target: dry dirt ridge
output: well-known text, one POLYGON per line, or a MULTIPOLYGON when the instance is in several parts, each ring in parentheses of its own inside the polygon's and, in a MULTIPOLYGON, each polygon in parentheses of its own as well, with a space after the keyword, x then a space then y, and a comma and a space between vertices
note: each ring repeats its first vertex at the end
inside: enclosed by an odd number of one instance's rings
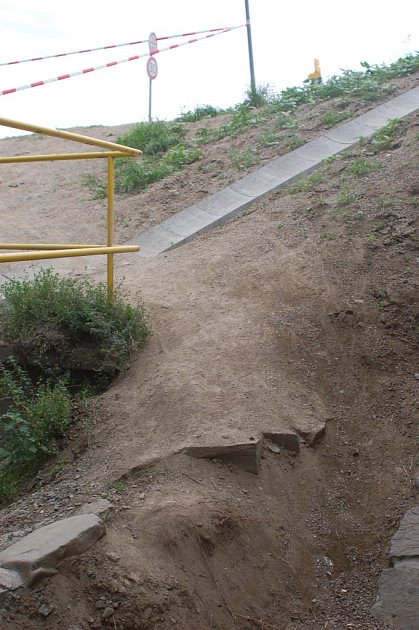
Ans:
MULTIPOLYGON (((77 513, 82 505, 101 497, 109 499, 113 506, 106 518, 107 534, 86 554, 61 562, 58 573, 3 603, 0 615, 2 630, 113 628, 119 630, 218 629, 345 630, 383 630, 391 627, 371 615, 379 572, 387 565, 388 544, 402 514, 417 501, 415 485, 417 442, 417 298, 418 116, 409 117, 392 148, 373 156, 367 145, 324 166, 324 178, 311 191, 291 195, 287 189, 268 196, 241 217, 183 247, 154 259, 118 257, 118 272, 128 290, 140 290, 151 315, 154 334, 129 371, 91 405, 95 423, 87 432, 75 428, 63 456, 40 473, 31 491, 0 513, 2 549, 34 528, 77 513), (183 452, 187 447, 218 446, 257 444, 263 434, 294 436, 278 444, 265 438, 256 475, 242 459, 194 459, 183 452), (349 171, 357 156, 381 164, 361 177, 349 171)), ((95 240, 102 237, 96 227, 104 214, 104 203, 90 201, 81 181, 84 164, 7 166, 0 173, 5 240, 95 240)), ((120 240, 153 222, 148 200, 161 209, 186 207, 203 195, 223 185, 217 161, 210 174, 194 170, 200 181, 192 185, 190 172, 178 174, 142 194, 118 199, 120 240)), ((46 152, 51 140, 34 136, 0 141, 1 153, 46 152)), ((87 270, 102 278, 102 262, 87 262, 87 270)), ((209 160, 224 160, 228 148, 215 147, 209 160)), ((121 130, 101 129, 102 136, 113 137, 121 130)), ((255 140, 243 135, 242 146, 255 140)))

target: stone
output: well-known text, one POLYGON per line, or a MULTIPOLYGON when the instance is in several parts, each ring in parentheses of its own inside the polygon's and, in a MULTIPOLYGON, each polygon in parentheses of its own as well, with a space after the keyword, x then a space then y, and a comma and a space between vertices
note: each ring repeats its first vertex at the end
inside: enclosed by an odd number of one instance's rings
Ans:
POLYGON ((113 615, 114 613, 114 609, 111 607, 106 607, 103 611, 101 615, 101 619, 103 620, 107 619, 113 615))
POLYGON ((418 630, 419 608, 419 572, 418 568, 411 568, 403 563, 393 568, 384 569, 378 581, 378 596, 376 602, 372 608, 373 614, 382 621, 387 623, 392 627, 398 630, 418 630))
POLYGON ((116 562, 120 560, 120 555, 114 552, 108 552, 107 554, 106 552, 106 557, 113 562, 116 562))
POLYGON ((261 437, 260 440, 243 443, 239 443, 208 446, 191 446, 183 450, 183 453, 191 457, 201 459, 216 459, 224 464, 232 464, 248 472, 258 474, 260 463, 263 439, 261 437))
POLYGON ((39 528, 11 546, 0 552, 0 586, 9 590, 14 590, 22 586, 28 586, 40 579, 57 573, 55 566, 65 558, 82 553, 91 547, 105 532, 105 526, 102 520, 95 514, 86 514, 71 517, 39 528))
POLYGON ((102 498, 97 499, 97 500, 87 504, 82 505, 78 510, 78 514, 95 514, 98 516, 105 517, 110 513, 113 508, 113 505, 109 500, 102 498))
POLYGON ((293 427, 298 434, 302 437, 309 446, 314 446, 324 435, 326 428, 326 424, 327 423, 323 422, 314 427, 306 428, 293 427))
POLYGON ((391 566, 405 559, 417 559, 419 567, 419 505, 409 510, 402 519, 398 528, 392 539, 389 555, 391 566))
POLYGON ((299 441, 298 436, 294 431, 280 431, 276 432, 264 432, 263 435, 266 439, 268 439, 282 447, 293 452, 298 453, 300 449, 299 441))

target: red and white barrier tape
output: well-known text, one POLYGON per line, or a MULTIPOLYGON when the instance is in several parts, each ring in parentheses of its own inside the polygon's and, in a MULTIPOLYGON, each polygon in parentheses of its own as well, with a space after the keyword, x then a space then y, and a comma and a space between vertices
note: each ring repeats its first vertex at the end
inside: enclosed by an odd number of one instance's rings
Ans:
POLYGON ((203 37, 196 38, 176 44, 171 45, 165 48, 155 50, 139 55, 132 56, 126 59, 118 61, 110 62, 100 66, 87 68, 77 72, 65 74, 41 81, 39 81, 18 87, 0 91, 0 96, 9 94, 31 88, 82 75, 95 71, 122 64, 127 62, 136 60, 163 52, 187 45, 192 43, 219 35, 246 26, 246 24, 237 26, 225 28, 220 31, 211 33, 203 37))
MULTIPOLYGON (((142 40, 100 47, 69 52, 63 53, 20 60, 0 63, 0 67, 19 64, 28 62, 37 61, 73 55, 99 51, 128 46, 148 43, 149 39, 142 40)), ((157 38, 158 41, 181 37, 221 31, 225 31, 225 29, 231 27, 226 27, 222 28, 219 28, 203 30, 204 31, 191 32, 175 35, 166 36, 157 38)))

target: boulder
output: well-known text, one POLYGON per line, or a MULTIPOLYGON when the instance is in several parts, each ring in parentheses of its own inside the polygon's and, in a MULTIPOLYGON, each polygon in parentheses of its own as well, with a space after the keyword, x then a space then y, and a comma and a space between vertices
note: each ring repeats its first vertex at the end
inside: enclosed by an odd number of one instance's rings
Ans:
POLYGON ((248 472, 258 474, 261 456, 262 446, 262 438, 256 441, 251 441, 244 443, 238 443, 207 446, 191 446, 183 450, 184 453, 191 457, 202 459, 217 459, 224 463, 230 463, 248 472))

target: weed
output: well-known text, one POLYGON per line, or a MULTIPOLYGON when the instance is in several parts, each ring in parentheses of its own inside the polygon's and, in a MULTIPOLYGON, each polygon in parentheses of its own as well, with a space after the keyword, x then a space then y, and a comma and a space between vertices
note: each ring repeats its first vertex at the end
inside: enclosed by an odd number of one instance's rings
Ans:
POLYGON ((350 172, 356 176, 362 176, 368 174, 370 171, 382 168, 383 164, 379 161, 368 161, 364 158, 358 157, 349 169, 350 172))
POLYGON ((338 205, 342 207, 343 206, 347 206, 352 204, 356 202, 357 200, 357 196, 355 192, 347 185, 345 185, 339 196, 338 201, 338 205))
POLYGON ((376 239, 376 238, 375 234, 371 233, 368 233, 366 236, 367 244, 371 245, 375 243, 376 239))
POLYGON ((7 411, 0 416, 0 504, 13 498, 28 475, 33 474, 50 455, 58 452, 58 441, 63 435, 71 420, 72 404, 65 380, 61 379, 52 386, 41 382, 34 386, 26 373, 15 360, 11 359, 5 364, 0 364, 0 395, 2 400, 7 403, 7 411))
POLYGON ((96 200, 107 199, 107 185, 102 182, 98 177, 90 174, 85 174, 82 178, 82 184, 91 190, 93 194, 92 195, 91 199, 96 200))
POLYGON ((260 136, 259 142, 262 146, 266 147, 279 146, 282 142, 282 141, 279 135, 275 133, 269 132, 268 132, 260 136))
POLYGON ((380 129, 373 135, 372 139, 372 143, 376 151, 387 150, 393 147, 394 143, 402 125, 402 121, 398 118, 396 118, 389 121, 385 126, 380 129))
POLYGON ((327 113, 320 117, 320 121, 328 128, 332 127, 341 122, 353 116, 352 112, 332 112, 327 113))
POLYGON ((305 144, 305 142, 297 132, 293 131, 286 141, 286 146, 292 150, 293 150, 305 144))
POLYGON ((289 191, 292 194, 311 191, 318 184, 324 182, 324 174, 318 171, 304 179, 299 180, 290 186, 289 191))
POLYGON ((248 88, 246 92, 246 96, 242 104, 252 107, 256 107, 256 108, 264 106, 268 104, 270 99, 271 92, 270 88, 268 84, 258 85, 255 90, 248 88))
POLYGON ((331 240, 336 240, 337 236, 336 234, 327 231, 323 231, 321 232, 320 233, 320 237, 324 239, 331 240))
POLYGON ((148 122, 140 123, 129 132, 117 138, 117 143, 142 150, 144 156, 154 156, 163 154, 171 147, 181 144, 186 132, 184 126, 178 122, 174 122, 168 123, 161 120, 156 122, 148 122))
POLYGON ((256 149, 251 148, 242 153, 234 152, 231 156, 231 162, 234 167, 240 170, 243 170, 252 167, 260 162, 260 158, 258 154, 256 149))
POLYGON ((194 110, 186 112, 183 112, 177 120, 184 122, 195 122, 207 118, 212 118, 224 113, 224 110, 214 107, 210 105, 205 105, 201 106, 196 106, 194 110))
POLYGON ((112 492, 118 493, 123 492, 126 488, 127 485, 125 480, 121 479, 117 479, 110 483, 109 488, 112 492))
POLYGON ((393 201, 392 198, 386 195, 382 195, 378 197, 378 202, 381 209, 383 210, 393 205, 393 201))

